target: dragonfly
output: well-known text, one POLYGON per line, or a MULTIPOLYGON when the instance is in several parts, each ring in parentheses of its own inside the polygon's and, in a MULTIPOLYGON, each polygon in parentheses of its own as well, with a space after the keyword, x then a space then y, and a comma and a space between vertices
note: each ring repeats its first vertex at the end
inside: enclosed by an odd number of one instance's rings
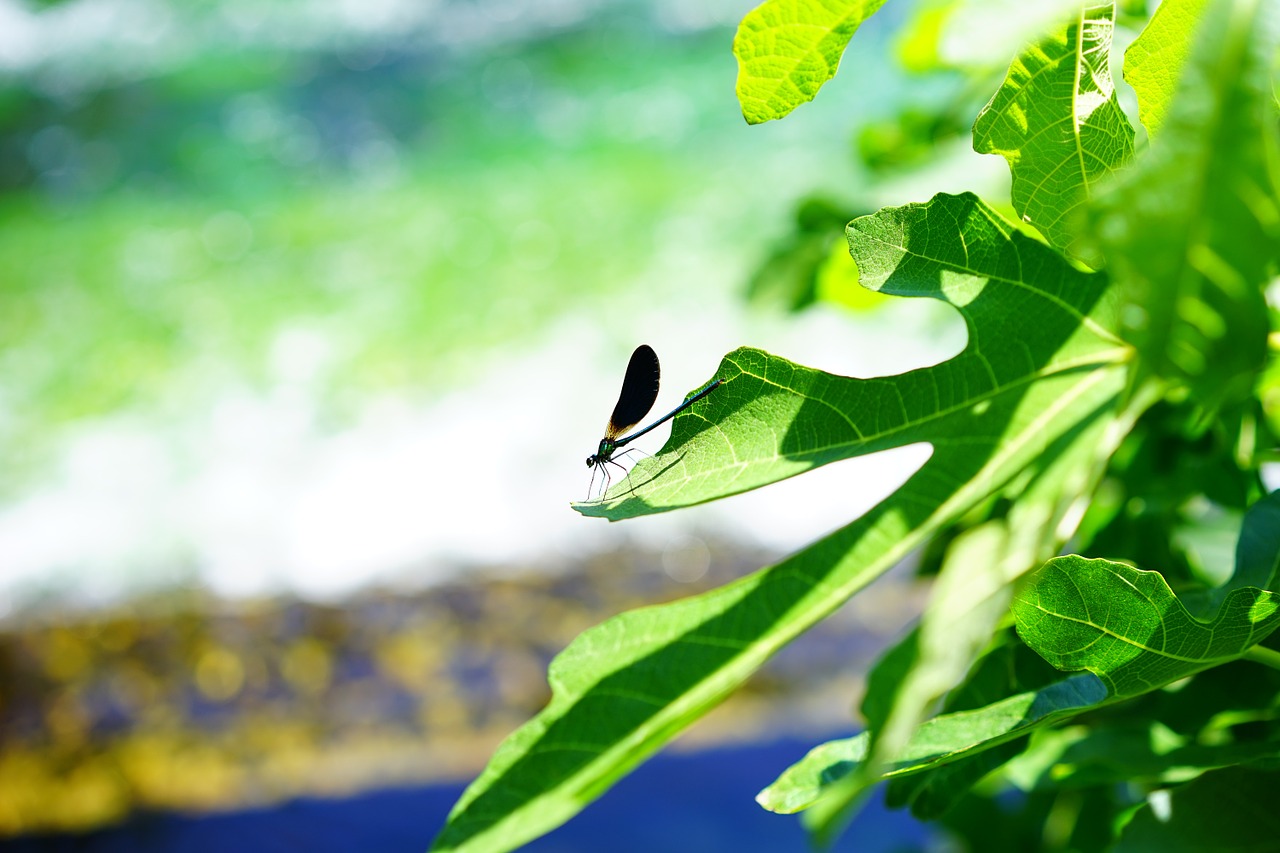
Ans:
POLYGON ((588 496, 589 500, 597 471, 603 472, 605 480, 601 495, 607 492, 611 479, 607 465, 612 465, 626 471, 615 459, 615 453, 628 444, 669 420, 709 394, 723 383, 717 379, 667 414, 637 432, 627 435, 631 429, 647 415, 656 401, 660 382, 660 369, 658 357, 650 346, 642 344, 632 354, 624 378, 619 398, 610 418, 596 452, 585 459, 587 466, 593 470, 588 496))

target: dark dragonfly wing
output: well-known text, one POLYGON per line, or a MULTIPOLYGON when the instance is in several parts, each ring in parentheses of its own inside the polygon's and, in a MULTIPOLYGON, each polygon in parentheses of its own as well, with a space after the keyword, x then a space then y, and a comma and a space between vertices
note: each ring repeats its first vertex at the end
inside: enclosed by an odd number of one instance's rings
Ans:
POLYGON ((606 432, 606 438, 612 440, 626 433, 648 414, 655 402, 659 391, 660 373, 659 361, 653 349, 647 345, 641 345, 633 352, 627 368, 619 398, 611 416, 606 432))

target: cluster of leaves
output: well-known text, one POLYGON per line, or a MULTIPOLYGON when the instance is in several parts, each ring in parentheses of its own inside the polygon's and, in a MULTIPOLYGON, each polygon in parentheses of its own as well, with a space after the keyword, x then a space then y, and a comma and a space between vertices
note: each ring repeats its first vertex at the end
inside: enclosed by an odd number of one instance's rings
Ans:
MULTIPOLYGON (((854 219, 845 230, 862 286, 887 294, 943 300, 964 316, 969 343, 950 361, 895 376, 862 380, 829 374, 752 348, 731 352, 717 370, 724 387, 676 419, 668 446, 581 513, 617 520, 682 507, 756 488, 837 460, 918 442, 933 448, 925 465, 882 504, 794 556, 718 589, 672 604, 623 614, 579 636, 550 666, 551 703, 507 740, 458 803, 436 849, 510 849, 554 827, 740 686, 762 662, 922 545, 938 574, 921 621, 874 668, 861 710, 867 730, 856 738, 820 745, 759 795, 764 808, 800 812, 819 840, 830 840, 869 791, 888 778, 890 801, 944 822, 983 850, 1024 845, 1052 849, 1247 847, 1277 834, 1259 799, 1280 782, 1280 655, 1269 636, 1280 623, 1280 497, 1267 494, 1259 474, 1277 420, 1267 355, 1272 316, 1264 297, 1280 262, 1280 125, 1271 77, 1280 39, 1280 5, 1264 0, 1165 0, 1124 55, 1124 78, 1136 93, 1145 146, 1122 109, 1110 71, 1116 4, 1054 1, 1052 19, 1042 19, 973 125, 974 148, 1008 160, 1016 225, 974 194, 944 195, 854 219), (1012 802, 990 798, 1002 784, 1022 790, 1012 802), (1222 540, 1238 535, 1233 568, 1222 540)), ((738 32, 739 99, 751 123, 781 118, 830 80, 851 37, 880 2, 769 0, 746 17, 738 32)), ((932 22, 965 14, 960 2, 931 6, 932 22)))

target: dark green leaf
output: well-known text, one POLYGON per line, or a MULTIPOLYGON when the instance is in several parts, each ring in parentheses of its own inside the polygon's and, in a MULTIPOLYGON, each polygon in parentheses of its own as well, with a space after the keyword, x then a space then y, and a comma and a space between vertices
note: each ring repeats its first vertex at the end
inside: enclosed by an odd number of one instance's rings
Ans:
POLYGON ((1101 678, 1114 698, 1123 698, 1140 694, 1209 667, 1237 658, 1280 625, 1280 595, 1248 586, 1229 593, 1215 619, 1207 625, 1195 620, 1176 597, 1160 574, 1105 560, 1089 560, 1072 555, 1054 559, 1033 575, 1015 598, 1013 609, 1019 634, 1025 642, 1060 670, 1089 670, 1101 678))
POLYGON ((1218 597, 1219 601, 1234 590, 1250 586, 1273 590, 1277 589, 1277 575, 1280 571, 1280 491, 1272 493, 1251 506, 1245 516, 1236 552, 1236 567, 1231 579, 1222 589, 1218 597))
MULTIPOLYGON (((1012 630, 1007 630, 974 666, 965 682, 946 694, 944 713, 982 708, 1016 694, 1040 688, 1060 679, 1060 674, 1019 642, 1012 630)), ((898 804, 909 805, 914 815, 921 819, 933 820, 945 813, 964 797, 969 788, 990 772, 1021 752, 1026 740, 1019 738, 996 747, 919 773, 890 780, 885 801, 891 808, 898 804)), ((892 673, 898 680, 909 667, 885 665, 908 643, 902 643, 883 658, 869 678, 862 709, 869 728, 873 731, 884 724, 888 709, 875 715, 867 713, 869 701, 880 692, 890 701, 897 693, 891 687, 878 685, 877 676, 886 682, 892 673)), ((916 631, 907 638, 915 643, 916 631)))
MULTIPOLYGON (((1064 738, 1036 757, 1042 764, 1042 774, 1032 784, 1044 788, 1077 787, 1131 783, 1166 784, 1186 781, 1207 770, 1280 758, 1280 737, 1261 741, 1244 739, 1216 744, 1195 743, 1192 736, 1179 735, 1151 722, 1139 720, 1115 725, 1103 724, 1078 728, 1078 736, 1064 738)), ((1222 739, 1223 732, 1206 733, 1222 739)))
POLYGON ((1138 812, 1128 824, 1114 850, 1120 853, 1199 853, 1203 851, 1275 851, 1280 840, 1280 813, 1271 794, 1280 789, 1280 773, 1237 768, 1230 768, 1205 774, 1195 781, 1156 798, 1157 806, 1149 805, 1138 812))
POLYGON ((898 686, 915 665, 919 655, 919 629, 917 625, 881 656, 867 676, 866 687, 860 707, 862 718, 867 728, 874 731, 882 728, 891 713, 898 686))
POLYGON ((936 820, 951 810, 968 794, 972 787, 989 774, 1022 752, 1025 747, 1025 738, 1018 738, 918 773, 890 780, 886 791, 886 805, 892 808, 909 807, 912 814, 920 820, 936 820))

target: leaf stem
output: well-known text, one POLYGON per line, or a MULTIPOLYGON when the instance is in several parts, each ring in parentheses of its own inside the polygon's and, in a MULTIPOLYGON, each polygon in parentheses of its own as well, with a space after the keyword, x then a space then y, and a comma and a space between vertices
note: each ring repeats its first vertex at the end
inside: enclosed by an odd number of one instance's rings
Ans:
POLYGON ((1242 658, 1280 670, 1280 651, 1275 650, 1259 645, 1255 645, 1247 650, 1244 654, 1242 658))

